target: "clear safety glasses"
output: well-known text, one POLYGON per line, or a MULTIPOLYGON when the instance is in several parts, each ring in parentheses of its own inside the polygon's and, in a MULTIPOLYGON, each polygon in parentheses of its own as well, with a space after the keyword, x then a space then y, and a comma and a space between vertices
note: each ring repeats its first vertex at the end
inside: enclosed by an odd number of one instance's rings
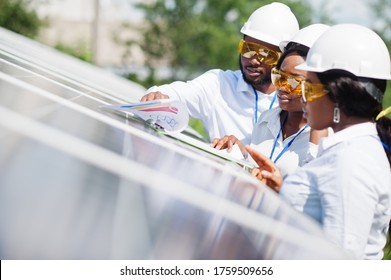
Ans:
POLYGON ((301 95, 302 95, 302 91, 301 84, 304 80, 304 79, 297 76, 293 76, 286 73, 274 67, 271 72, 271 78, 273 85, 274 85, 279 89, 284 88, 284 92, 285 91, 290 94, 301 95))
POLYGON ((305 103, 306 102, 310 102, 315 100, 329 93, 327 89, 326 90, 323 84, 319 83, 312 83, 305 81, 304 80, 301 84, 302 92, 302 97, 305 103))
POLYGON ((240 40, 238 48, 239 48, 239 52, 243 57, 247 58, 251 58, 255 56, 256 55, 258 60, 262 63, 271 66, 276 65, 278 60, 282 53, 271 49, 267 47, 256 43, 244 41, 244 39, 240 40))

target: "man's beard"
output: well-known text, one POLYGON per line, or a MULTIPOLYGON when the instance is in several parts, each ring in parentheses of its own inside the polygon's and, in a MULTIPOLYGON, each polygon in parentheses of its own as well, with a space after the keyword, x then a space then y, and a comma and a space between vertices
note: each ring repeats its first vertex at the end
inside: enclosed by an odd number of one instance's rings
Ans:
POLYGON ((239 62, 240 68, 244 81, 253 86, 254 87, 262 85, 266 85, 271 83, 271 75, 267 75, 262 79, 254 81, 249 80, 245 75, 243 69, 243 67, 239 56, 239 62))

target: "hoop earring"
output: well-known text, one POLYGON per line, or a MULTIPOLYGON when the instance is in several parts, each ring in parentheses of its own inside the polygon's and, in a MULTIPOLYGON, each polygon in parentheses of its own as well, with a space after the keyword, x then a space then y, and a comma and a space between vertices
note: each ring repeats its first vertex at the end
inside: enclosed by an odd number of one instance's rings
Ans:
POLYGON ((334 107, 333 116, 333 122, 335 123, 339 123, 340 121, 340 110, 337 104, 335 108, 334 107))

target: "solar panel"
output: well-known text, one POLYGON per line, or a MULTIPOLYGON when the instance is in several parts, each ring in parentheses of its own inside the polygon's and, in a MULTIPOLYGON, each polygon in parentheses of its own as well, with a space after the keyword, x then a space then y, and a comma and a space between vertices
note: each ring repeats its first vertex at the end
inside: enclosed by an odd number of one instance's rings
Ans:
POLYGON ((127 116, 101 109, 102 105, 136 102, 145 91, 142 87, 99 68, 65 55, 45 46, 4 29, 0 29, 0 134, 2 146, 0 154, 0 259, 224 259, 343 259, 349 257, 325 238, 319 225, 286 204, 275 193, 252 177, 237 164, 163 134, 141 121, 127 116))

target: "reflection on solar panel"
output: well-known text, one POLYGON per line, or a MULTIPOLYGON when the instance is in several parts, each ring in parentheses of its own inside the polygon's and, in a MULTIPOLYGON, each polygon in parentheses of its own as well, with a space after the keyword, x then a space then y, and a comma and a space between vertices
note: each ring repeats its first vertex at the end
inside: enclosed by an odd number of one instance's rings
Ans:
POLYGON ((275 193, 262 185, 236 164, 159 133, 142 122, 99 109, 103 105, 137 101, 144 92, 143 88, 121 78, 62 54, 4 29, 0 29, 0 135, 1 139, 0 166, 0 259, 339 259, 349 257, 325 239, 319 226, 281 201, 275 193))

